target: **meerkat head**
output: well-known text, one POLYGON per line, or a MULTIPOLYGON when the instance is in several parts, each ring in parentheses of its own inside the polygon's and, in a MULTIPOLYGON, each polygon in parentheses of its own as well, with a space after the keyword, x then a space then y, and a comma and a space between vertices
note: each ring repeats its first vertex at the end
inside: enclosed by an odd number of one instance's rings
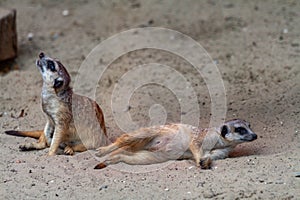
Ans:
POLYGON ((42 51, 39 55, 39 59, 36 60, 36 65, 39 69, 41 74, 42 74, 43 80, 46 85, 55 89, 56 90, 62 90, 68 88, 70 83, 70 77, 64 66, 57 60, 46 56, 42 51))
POLYGON ((243 120, 237 119, 233 120, 231 120, 224 123, 220 128, 220 132, 222 137, 226 140, 230 142, 238 143, 249 142, 257 139, 257 135, 251 130, 250 125, 249 123, 243 120))

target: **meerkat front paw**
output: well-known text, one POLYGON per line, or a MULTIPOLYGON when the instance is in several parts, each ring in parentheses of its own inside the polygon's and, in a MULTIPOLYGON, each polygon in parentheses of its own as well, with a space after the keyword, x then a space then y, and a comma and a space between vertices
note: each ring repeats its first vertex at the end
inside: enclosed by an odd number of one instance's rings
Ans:
POLYGON ((211 158, 207 157, 205 158, 200 159, 200 165, 201 169, 211 169, 212 162, 211 158))
POLYGON ((67 146, 64 148, 64 153, 67 155, 74 155, 74 150, 71 148, 73 147, 67 146))

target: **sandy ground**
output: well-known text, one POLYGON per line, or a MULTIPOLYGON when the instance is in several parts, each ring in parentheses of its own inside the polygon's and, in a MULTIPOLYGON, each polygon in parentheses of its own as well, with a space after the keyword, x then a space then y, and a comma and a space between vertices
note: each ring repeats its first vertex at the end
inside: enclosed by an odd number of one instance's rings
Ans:
MULTIPOLYGON (((300 199, 300 129, 299 125, 300 99, 300 22, 299 17, 300 3, 296 1, 145 1, 138 0, 124 1, 50 1, 30 1, 0 0, 0 7, 17 8, 17 23, 19 47, 19 56, 14 62, 1 63, 0 118, 0 140, 1 162, 0 191, 1 199, 174 199, 300 199), (41 110, 40 99, 42 79, 34 64, 38 52, 42 50, 54 57, 58 58, 65 64, 74 80, 82 63, 94 47, 111 36, 132 28, 139 28, 148 26, 169 28, 178 31, 191 37, 204 47, 218 67, 226 90, 227 119, 240 118, 248 120, 259 137, 256 141, 239 146, 229 159, 216 161, 212 170, 198 170, 192 161, 178 161, 152 166, 139 166, 117 165, 99 171, 92 169, 97 162, 92 150, 72 156, 59 155, 52 157, 45 156, 48 150, 24 152, 18 151, 18 145, 33 139, 8 136, 3 132, 8 129, 25 130, 42 129, 45 122, 45 117, 41 110), (33 33, 33 40, 28 40, 28 33, 33 33), (63 10, 69 10, 67 17, 62 15, 63 10), (23 109, 24 116, 18 117, 23 109)), ((134 66, 150 63, 159 63, 172 67, 182 74, 195 90, 201 112, 200 126, 205 128, 209 124, 212 104, 211 97, 206 83, 189 62, 174 54, 158 49, 145 49, 127 53, 112 62, 97 85, 96 99, 104 111, 109 133, 112 140, 122 132, 111 111, 112 93, 115 86, 124 74, 132 71, 134 66)), ((131 96, 130 105, 126 111, 139 126, 143 126, 163 121, 178 122, 185 113, 180 112, 181 103, 174 93, 164 86, 150 84, 139 88, 131 96), (160 112, 163 105, 166 117, 154 122, 149 113, 149 108, 160 112), (150 107, 158 104, 162 106, 150 107)), ((150 75, 145 73, 128 83, 145 79, 150 75)), ((83 92, 91 90, 89 85, 84 85, 80 88, 83 92)), ((180 90, 180 82, 175 80, 173 84, 180 90)))

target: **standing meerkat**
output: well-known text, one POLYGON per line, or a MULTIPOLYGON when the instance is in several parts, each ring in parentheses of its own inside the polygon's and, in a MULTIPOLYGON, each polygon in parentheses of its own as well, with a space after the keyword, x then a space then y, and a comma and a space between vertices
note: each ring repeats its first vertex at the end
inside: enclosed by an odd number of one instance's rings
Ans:
POLYGON ((47 122, 43 131, 6 131, 7 134, 19 136, 38 138, 38 142, 28 143, 18 146, 22 150, 43 149, 50 146, 49 155, 55 155, 59 147, 63 145, 65 154, 73 155, 76 152, 82 152, 89 149, 93 149, 110 144, 107 136, 103 112, 96 102, 86 97, 74 94, 70 85, 71 78, 67 71, 60 61, 48 57, 42 52, 40 52, 38 61, 37 59, 36 64, 43 78, 43 84, 41 97, 42 101, 42 109, 47 117, 47 122))
POLYGON ((250 129, 250 124, 244 120, 234 119, 236 120, 227 121, 218 128, 206 129, 202 130, 190 125, 182 124, 174 124, 150 127, 140 129, 131 133, 121 135, 115 142, 107 146, 98 148, 96 155, 100 157, 105 156, 104 161, 95 166, 95 169, 101 169, 111 164, 122 162, 129 164, 136 165, 152 164, 159 163, 171 160, 194 159, 197 165, 203 169, 209 169, 213 160, 222 159, 226 158, 233 149, 239 144, 252 141, 257 139, 257 135, 250 129))

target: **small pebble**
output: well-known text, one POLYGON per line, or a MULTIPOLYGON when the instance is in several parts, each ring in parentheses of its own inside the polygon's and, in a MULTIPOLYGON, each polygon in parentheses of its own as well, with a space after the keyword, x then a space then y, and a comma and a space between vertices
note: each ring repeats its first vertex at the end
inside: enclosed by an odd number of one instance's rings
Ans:
POLYGON ((124 109, 123 108, 123 112, 127 112, 131 110, 132 107, 129 105, 124 109))
POLYGON ((59 38, 60 34, 56 32, 56 34, 55 32, 52 36, 52 39, 55 40, 59 38))
POLYGON ((283 121, 281 121, 280 124, 283 125, 283 121))
POLYGON ((168 191, 169 191, 169 188, 166 188, 163 190, 168 191))
POLYGON ((281 180, 278 180, 274 183, 277 184, 283 184, 285 183, 281 180))
POLYGON ((34 36, 34 34, 30 32, 29 34, 28 32, 27 39, 30 41, 32 41, 34 36))
POLYGON ((259 179, 260 184, 261 183, 266 182, 262 179, 259 179))
POLYGON ((69 10, 63 10, 62 13, 63 16, 68 16, 69 14, 69 10))
POLYGON ((148 22, 149 25, 152 25, 154 22, 154 20, 150 19, 148 22))
POLYGON ((288 29, 286 28, 284 29, 283 30, 284 35, 285 34, 288 33, 288 29))

